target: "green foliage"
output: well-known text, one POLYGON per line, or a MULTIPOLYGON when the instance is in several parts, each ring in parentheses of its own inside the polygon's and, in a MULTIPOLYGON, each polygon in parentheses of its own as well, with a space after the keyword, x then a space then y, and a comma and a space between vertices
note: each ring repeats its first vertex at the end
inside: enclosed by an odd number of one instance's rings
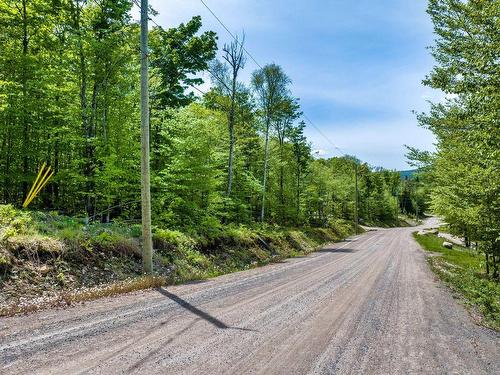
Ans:
MULTIPOLYGON (((139 29, 130 16, 131 1, 29 1, 26 8, 16 8, 11 0, 0 0, 0 50, 0 161, 1 201, 17 205, 25 197, 40 165, 44 161, 53 167, 56 175, 30 206, 61 212, 68 216, 48 212, 19 216, 20 223, 9 225, 13 232, 34 214, 34 229, 42 234, 58 234, 71 242, 88 244, 90 235, 79 238, 84 222, 70 217, 87 217, 92 223, 135 222, 140 218, 140 157, 139 59, 137 47, 139 29)), ((265 210, 264 222, 288 226, 314 225, 325 226, 333 218, 353 220, 354 197, 352 164, 342 159, 314 160, 300 117, 300 101, 290 93, 290 79, 279 64, 269 64, 252 74, 251 89, 239 82, 231 69, 231 54, 227 52, 223 55, 228 64, 213 63, 217 48, 217 35, 211 31, 202 32, 201 18, 197 16, 175 28, 166 30, 155 26, 150 33, 151 154, 153 219, 155 225, 180 230, 208 239, 218 238, 227 224, 253 225, 265 210), (214 78, 216 85, 199 101, 190 86, 202 84, 200 73, 210 67, 220 79, 214 78)), ((392 207, 393 183, 387 172, 375 171, 364 164, 360 178, 360 218, 365 222, 395 222, 392 207)), ((237 55, 243 51, 237 43, 226 47, 237 55)), ((132 235, 119 225, 111 229, 125 236, 132 235)), ((135 226, 133 237, 140 237, 139 228, 135 226)))
POLYGON ((32 230, 32 222, 31 217, 27 213, 20 210, 16 209, 11 205, 0 205, 0 241, 6 240, 10 237, 18 235, 24 235, 29 234, 32 230))
POLYGON ((181 24, 176 28, 165 30, 156 26, 151 33, 150 41, 151 55, 151 63, 154 73, 158 73, 159 79, 158 84, 153 86, 153 101, 158 103, 161 108, 175 108, 185 106, 194 101, 196 97, 192 92, 185 94, 186 89, 190 86, 203 84, 202 79, 193 75, 208 68, 208 62, 214 58, 217 50, 217 37, 214 32, 208 31, 196 36, 202 25, 201 16, 195 16, 185 24, 181 24))
POLYGON ((437 151, 434 156, 411 149, 409 157, 425 168, 425 177, 431 188, 431 209, 449 223, 454 232, 464 237, 466 243, 476 242, 487 255, 486 266, 495 278, 500 277, 500 181, 498 177, 500 168, 500 118, 497 111, 500 106, 500 67, 498 60, 500 49, 500 36, 498 32, 500 5, 498 1, 488 1, 430 0, 428 10, 433 22, 437 40, 431 51, 437 63, 423 83, 433 88, 439 89, 448 94, 445 102, 432 104, 429 113, 418 115, 421 125, 431 130, 437 137, 437 151))
POLYGON ((485 273, 483 260, 481 255, 477 252, 469 249, 454 245, 452 249, 448 249, 442 246, 444 240, 435 235, 419 235, 415 233, 414 236, 418 243, 426 250, 431 252, 441 254, 438 257, 432 256, 427 259, 434 271, 455 290, 461 294, 467 304, 479 310, 484 317, 484 323, 493 328, 500 330, 500 284, 489 277, 485 273))
POLYGON ((107 230, 109 231, 103 231, 96 236, 92 236, 92 247, 98 250, 110 253, 110 252, 114 252, 119 255, 126 256, 134 256, 138 258, 141 258, 142 253, 138 243, 134 240, 126 237, 118 233, 114 232, 107 230))

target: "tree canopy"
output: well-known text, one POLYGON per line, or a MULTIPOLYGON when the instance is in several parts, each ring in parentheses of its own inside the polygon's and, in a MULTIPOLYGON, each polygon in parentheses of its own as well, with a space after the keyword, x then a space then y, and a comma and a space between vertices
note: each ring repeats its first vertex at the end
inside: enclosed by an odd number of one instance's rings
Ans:
MULTIPOLYGON (((282 225, 327 225, 336 220, 354 220, 354 164, 360 164, 359 186, 360 217, 364 222, 395 221, 397 217, 399 173, 375 169, 349 157, 323 159, 316 157, 305 135, 299 99, 291 93, 289 77, 280 65, 272 63, 254 71, 249 86, 239 80, 240 71, 246 69, 242 38, 224 46, 217 63, 217 34, 202 30, 202 18, 197 16, 175 28, 165 29, 155 26, 150 31, 151 70, 150 81, 151 110, 152 198, 154 224, 201 232, 229 223, 250 225, 260 221, 282 225), (204 73, 213 76, 213 87, 200 96, 195 88, 202 84, 204 73)), ((32 204, 34 208, 56 210, 71 215, 85 216, 92 220, 140 220, 140 189, 139 26, 130 18, 131 1, 93 0, 0 0, 0 161, 1 201, 20 206, 40 165, 45 162, 53 168, 55 176, 32 204)))
POLYGON ((474 240, 486 255, 486 266, 489 272, 490 262, 493 266, 493 275, 497 277, 500 258, 500 65, 498 57, 500 53, 500 2, 493 0, 430 0, 428 10, 433 22, 437 39, 431 50, 437 64, 423 82, 427 85, 443 91, 448 96, 444 102, 432 104, 430 112, 418 115, 421 125, 431 130, 437 136, 437 152, 433 155, 410 148, 410 158, 425 168, 428 181, 432 183, 431 198, 431 209, 444 217, 456 233, 465 237, 467 244, 474 240))

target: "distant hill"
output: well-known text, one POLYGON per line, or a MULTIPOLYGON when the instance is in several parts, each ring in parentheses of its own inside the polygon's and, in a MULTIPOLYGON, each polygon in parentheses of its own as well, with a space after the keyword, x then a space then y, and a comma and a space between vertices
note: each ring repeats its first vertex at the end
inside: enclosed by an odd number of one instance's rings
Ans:
POLYGON ((411 170, 399 171, 400 175, 400 178, 403 180, 411 179, 415 177, 414 176, 418 171, 418 169, 415 169, 411 170))

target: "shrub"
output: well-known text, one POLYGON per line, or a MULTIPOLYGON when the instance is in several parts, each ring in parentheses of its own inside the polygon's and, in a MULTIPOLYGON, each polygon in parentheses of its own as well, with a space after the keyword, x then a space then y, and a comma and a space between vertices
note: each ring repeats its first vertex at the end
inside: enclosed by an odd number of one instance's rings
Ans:
POLYGON ((30 216, 26 213, 22 211, 16 209, 11 205, 0 205, 0 241, 4 240, 10 237, 17 235, 24 235, 30 233, 32 229, 32 222, 30 216))
POLYGON ((340 219, 330 219, 328 222, 328 227, 332 229, 338 236, 340 238, 345 238, 349 236, 353 231, 353 223, 340 219))
POLYGON ((50 256, 53 257, 59 256, 63 253, 64 247, 63 243, 56 239, 39 235, 16 235, 8 238, 5 242, 5 246, 10 253, 18 257, 25 257, 29 259, 36 259, 37 261, 42 260, 50 256))
POLYGON ((113 252, 120 255, 125 256, 130 256, 140 258, 142 254, 140 247, 137 241, 127 238, 120 234, 112 232, 104 231, 97 235, 91 240, 92 246, 104 252, 113 252))
POLYGON ((224 229, 220 235, 221 240, 224 244, 240 246, 246 247, 250 246, 254 244, 257 238, 255 232, 251 231, 251 230, 244 226, 229 226, 224 229))
POLYGON ((0 272, 4 273, 8 271, 10 269, 12 262, 12 256, 8 250, 2 245, 0 243, 0 272))
POLYGON ((166 255, 169 251, 173 251, 177 250, 181 246, 185 246, 194 245, 194 241, 192 240, 184 234, 178 231, 165 229, 156 229, 153 235, 153 245, 155 249, 166 255))
POLYGON ((313 250, 314 246, 308 238, 300 231, 290 231, 287 235, 287 240, 296 251, 301 252, 306 251, 304 252, 309 252, 313 250))

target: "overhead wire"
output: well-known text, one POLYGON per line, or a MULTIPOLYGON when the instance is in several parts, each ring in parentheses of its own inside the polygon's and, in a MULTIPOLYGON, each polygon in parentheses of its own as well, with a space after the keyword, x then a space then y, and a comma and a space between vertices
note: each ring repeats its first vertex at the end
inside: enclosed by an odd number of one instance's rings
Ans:
MULTIPOLYGON (((204 0, 199 0, 205 7, 213 16, 218 22, 227 32, 231 36, 235 42, 239 44, 243 50, 247 55, 259 68, 263 69, 263 67, 243 45, 229 29, 220 18, 216 14, 207 4, 204 0)), ((302 113, 302 117, 327 141, 334 149, 335 151, 339 152, 341 156, 345 156, 347 154, 325 135, 310 119, 305 113, 302 113)))
POLYGON ((244 46, 242 42, 238 40, 235 36, 229 29, 216 14, 212 10, 206 3, 204 0, 200 0, 201 2, 205 7, 213 16, 222 26, 236 42, 240 45, 243 50, 247 55, 258 67, 262 69, 262 67, 259 63, 253 56, 244 46))
MULTIPOLYGON (((261 69, 263 69, 263 67, 254 57, 242 43, 230 30, 221 19, 208 5, 204 0, 199 0, 203 5, 212 15, 217 21, 226 31, 233 39, 242 49, 249 58, 261 69)), ((303 112, 302 117, 330 144, 336 152, 337 151, 342 157, 347 154, 329 138, 319 127, 315 125, 313 121, 303 112)), ((207 67, 207 72, 216 80, 220 82, 224 87, 228 88, 227 84, 219 77, 208 68, 207 67)), ((205 96, 206 92, 191 84, 187 84, 188 85, 205 96)), ((147 17, 152 23, 158 27, 162 28, 154 19, 149 16, 147 17)), ((142 9, 141 5, 138 0, 133 0, 133 3, 140 9, 142 9)))

